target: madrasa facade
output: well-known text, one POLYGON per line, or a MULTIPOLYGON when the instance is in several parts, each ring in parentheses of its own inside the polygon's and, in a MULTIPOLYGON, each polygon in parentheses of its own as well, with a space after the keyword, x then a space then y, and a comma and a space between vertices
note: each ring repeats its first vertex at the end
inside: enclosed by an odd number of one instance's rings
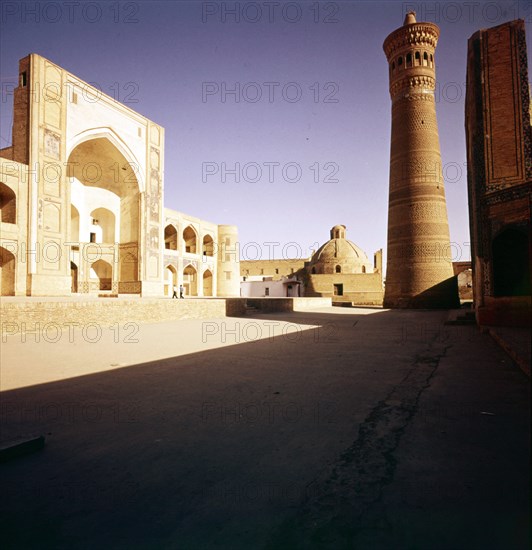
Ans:
POLYGON ((0 280, 2 296, 67 296, 79 294, 107 296, 130 295, 161 297, 171 295, 174 287, 183 286, 184 294, 190 296, 240 296, 240 276, 237 227, 230 225, 219 225, 164 207, 164 129, 41 56, 31 54, 19 61, 18 85, 14 91, 12 145, 0 150, 0 280))

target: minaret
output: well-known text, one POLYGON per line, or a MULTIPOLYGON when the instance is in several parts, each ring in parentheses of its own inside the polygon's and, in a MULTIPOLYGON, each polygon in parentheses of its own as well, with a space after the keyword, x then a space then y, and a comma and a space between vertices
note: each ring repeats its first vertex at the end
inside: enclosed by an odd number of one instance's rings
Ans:
POLYGON ((403 26, 391 33, 382 44, 389 64, 390 93, 392 104, 392 120, 388 224, 387 266, 384 307, 392 308, 457 307, 458 295, 452 267, 450 242, 435 104, 435 66, 434 55, 439 35, 439 26, 429 22, 416 22, 415 13, 410 11, 406 16, 403 26))

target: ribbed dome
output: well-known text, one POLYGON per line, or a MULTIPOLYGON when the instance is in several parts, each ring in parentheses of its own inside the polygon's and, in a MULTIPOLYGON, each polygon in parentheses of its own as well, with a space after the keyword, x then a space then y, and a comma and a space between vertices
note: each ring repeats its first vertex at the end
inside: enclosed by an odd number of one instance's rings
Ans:
POLYGON ((335 261, 339 259, 346 261, 351 261, 357 263, 364 263, 369 261, 365 252, 352 242, 346 239, 331 239, 319 248, 312 258, 312 262, 327 261, 335 261))
MULTIPOLYGON (((314 253, 310 261, 310 266, 316 274, 339 273, 351 273, 372 272, 373 266, 366 254, 362 249, 352 242, 344 238, 331 238, 314 253)), ((337 235, 336 230, 343 228, 341 235, 345 235, 345 226, 334 226, 331 230, 331 235, 337 235)))

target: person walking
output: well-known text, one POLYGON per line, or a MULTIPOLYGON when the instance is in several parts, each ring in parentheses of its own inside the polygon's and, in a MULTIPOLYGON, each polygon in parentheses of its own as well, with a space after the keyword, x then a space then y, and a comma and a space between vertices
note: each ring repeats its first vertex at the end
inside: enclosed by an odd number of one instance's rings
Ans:
POLYGON ((176 298, 176 299, 178 298, 177 291, 178 289, 176 285, 173 285, 173 292, 172 299, 176 298))
POLYGON ((184 293, 184 289, 183 285, 180 285, 179 288, 179 292, 180 296, 178 296, 182 299, 184 298, 183 291, 184 293))

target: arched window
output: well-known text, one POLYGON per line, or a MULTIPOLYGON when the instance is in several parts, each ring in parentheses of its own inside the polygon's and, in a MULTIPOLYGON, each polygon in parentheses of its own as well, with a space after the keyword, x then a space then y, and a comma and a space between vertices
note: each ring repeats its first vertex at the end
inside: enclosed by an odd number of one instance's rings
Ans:
POLYGON ((170 250, 177 250, 177 231, 175 227, 171 224, 170 224, 165 227, 164 231, 164 235, 165 249, 170 250))
POLYGON ((401 55, 398 59, 398 66, 401 67, 403 63, 403 59, 401 55))
POLYGON ((342 269, 341 271, 341 267, 340 265, 336 265, 335 270, 336 273, 341 273, 342 269))
POLYGON ((421 59, 420 52, 416 51, 418 52, 415 52, 415 65, 417 66, 421 65, 421 59))
POLYGON ((428 56, 427 52, 424 52, 423 57, 423 66, 428 66, 428 56))
POLYGON ((431 53, 430 58, 430 66, 432 69, 433 65, 433 56, 431 53))
POLYGON ((366 267, 364 266, 362 266, 362 273, 366 273, 366 267))
POLYGON ((408 53, 406 59, 406 67, 412 67, 412 54, 410 53, 408 53))

